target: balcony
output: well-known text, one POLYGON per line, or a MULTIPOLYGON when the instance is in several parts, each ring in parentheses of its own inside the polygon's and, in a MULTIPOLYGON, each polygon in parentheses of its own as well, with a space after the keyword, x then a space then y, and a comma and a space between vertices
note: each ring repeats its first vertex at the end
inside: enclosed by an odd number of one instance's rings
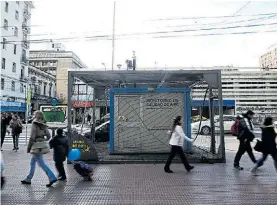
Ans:
POLYGON ((28 65, 28 60, 26 56, 22 55, 21 58, 21 63, 25 65, 28 65))
POLYGON ((32 93, 31 98, 31 100, 38 101, 42 101, 46 103, 49 103, 51 101, 51 97, 45 95, 41 95, 36 93, 32 93))
POLYGON ((23 15, 25 18, 30 19, 31 15, 31 13, 25 8, 24 7, 23 15))
POLYGON ((23 48, 28 49, 29 49, 29 42, 25 40, 23 40, 22 43, 23 48))
POLYGON ((30 34, 30 29, 31 31, 30 27, 24 26, 26 27, 22 27, 22 29, 23 33, 28 34, 30 34))

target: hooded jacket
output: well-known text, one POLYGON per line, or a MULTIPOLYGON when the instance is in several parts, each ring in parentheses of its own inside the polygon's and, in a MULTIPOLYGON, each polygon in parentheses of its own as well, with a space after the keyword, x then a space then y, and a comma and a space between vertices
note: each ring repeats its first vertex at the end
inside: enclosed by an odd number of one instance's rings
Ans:
POLYGON ((69 148, 68 141, 66 136, 62 134, 59 134, 50 140, 49 145, 50 143, 50 148, 54 150, 54 160, 57 161, 63 161, 65 160, 68 153, 69 148))
POLYGON ((31 134, 29 140, 29 141, 27 149, 27 153, 30 153, 30 151, 33 145, 36 141, 48 141, 51 137, 50 133, 49 132, 48 127, 45 123, 44 121, 34 120, 32 124, 31 130, 31 134))
POLYGON ((262 131, 262 139, 264 150, 263 152, 266 153, 275 153, 277 152, 276 145, 276 133, 273 125, 268 125, 270 126, 263 126, 261 127, 262 131))

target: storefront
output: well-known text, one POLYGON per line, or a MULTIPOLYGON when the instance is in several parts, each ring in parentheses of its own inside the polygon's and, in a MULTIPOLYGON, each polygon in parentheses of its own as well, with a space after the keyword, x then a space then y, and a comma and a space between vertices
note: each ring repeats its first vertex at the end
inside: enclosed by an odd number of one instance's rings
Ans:
POLYGON ((26 109, 26 103, 20 102, 14 102, 4 101, 0 101, 1 104, 0 109, 1 112, 9 112, 16 113, 22 118, 24 118, 25 113, 26 109))

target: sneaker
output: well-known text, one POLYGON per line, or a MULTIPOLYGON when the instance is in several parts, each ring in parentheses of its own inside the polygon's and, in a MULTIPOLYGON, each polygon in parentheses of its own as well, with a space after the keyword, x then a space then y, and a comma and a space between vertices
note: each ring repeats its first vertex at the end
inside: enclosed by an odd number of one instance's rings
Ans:
POLYGON ((263 166, 264 163, 262 162, 263 163, 259 163, 258 166, 259 167, 263 166))
POLYGON ((164 171, 167 173, 173 173, 172 169, 171 171, 170 168, 164 168, 164 171))
POLYGON ((57 182, 57 179, 54 180, 50 182, 48 182, 50 183, 46 185, 46 187, 50 187, 55 183, 57 182))
POLYGON ((193 168, 194 170, 194 166, 190 166, 187 170, 189 173, 193 168))
POLYGON ((243 167, 241 167, 238 165, 234 165, 234 169, 241 170, 243 170, 243 167))
POLYGON ((59 177, 58 180, 61 181, 66 181, 68 179, 65 177, 59 177))
POLYGON ((21 183, 23 184, 30 185, 32 183, 30 181, 22 180, 21 183))

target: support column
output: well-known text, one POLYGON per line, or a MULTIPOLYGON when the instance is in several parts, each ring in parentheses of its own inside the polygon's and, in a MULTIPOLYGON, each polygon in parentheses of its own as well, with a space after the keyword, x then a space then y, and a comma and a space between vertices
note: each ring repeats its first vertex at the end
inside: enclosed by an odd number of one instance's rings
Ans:
POLYGON ((68 73, 68 87, 67 94, 68 92, 67 97, 67 102, 68 112, 67 110, 68 120, 67 118, 68 122, 68 137, 70 145, 72 144, 72 138, 71 134, 72 130, 71 131, 72 120, 72 116, 71 112, 72 106, 72 99, 71 101, 72 97, 73 83, 73 77, 70 71, 68 73))
POLYGON ((218 78, 217 83, 218 81, 218 101, 219 111, 220 133, 220 138, 219 153, 221 154, 223 162, 226 163, 225 146, 224 131, 223 114, 223 106, 222 91, 221 74, 221 72, 219 72, 217 78, 218 78))
POLYGON ((92 120, 93 122, 92 129, 91 133, 92 139, 95 143, 95 134, 96 120, 96 114, 95 116, 96 108, 96 102, 95 95, 96 97, 95 93, 96 91, 93 87, 93 103, 94 101, 93 106, 92 120))
POLYGON ((212 87, 209 87, 209 113, 210 119, 211 135, 211 139, 210 152, 213 154, 215 154, 215 132, 214 115, 214 107, 213 103, 214 99, 213 98, 212 87))

